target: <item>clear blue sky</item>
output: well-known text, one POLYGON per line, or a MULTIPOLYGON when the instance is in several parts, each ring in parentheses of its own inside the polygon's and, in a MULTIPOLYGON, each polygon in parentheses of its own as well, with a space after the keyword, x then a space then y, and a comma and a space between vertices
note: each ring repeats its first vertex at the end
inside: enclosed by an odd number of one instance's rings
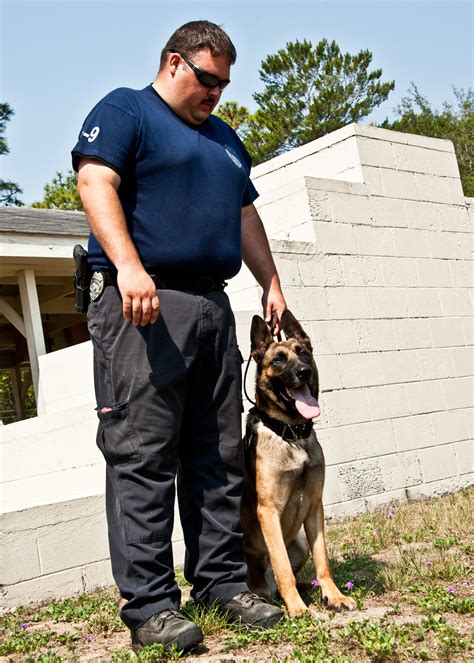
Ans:
POLYGON ((472 85, 472 4, 468 1, 399 0, 310 2, 263 0, 248 2, 222 0, 211 2, 160 0, 110 0, 106 1, 64 0, 55 2, 40 0, 1 0, 1 98, 12 106, 16 114, 6 128, 10 154, 1 158, 2 178, 16 181, 24 190, 23 199, 26 204, 41 199, 44 185, 59 171, 65 172, 70 166, 69 154, 87 112, 107 92, 119 86, 142 88, 154 79, 162 47, 176 27, 190 20, 207 19, 223 25, 236 45, 239 57, 232 71, 232 81, 222 100, 234 100, 255 110, 252 93, 262 89, 257 70, 265 56, 285 46, 286 42, 306 38, 315 44, 324 37, 337 42, 342 50, 354 54, 363 48, 373 52, 372 68, 383 68, 383 81, 395 80, 396 88, 387 101, 366 120, 383 121, 406 93, 412 80, 436 108, 441 108, 443 100, 454 101, 452 86, 467 88, 472 85))

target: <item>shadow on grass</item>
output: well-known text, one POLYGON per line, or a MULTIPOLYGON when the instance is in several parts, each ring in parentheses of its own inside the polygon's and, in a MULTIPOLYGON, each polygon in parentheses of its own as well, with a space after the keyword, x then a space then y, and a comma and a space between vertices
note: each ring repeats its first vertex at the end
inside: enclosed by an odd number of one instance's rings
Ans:
MULTIPOLYGON (((360 597, 362 597, 372 594, 380 595, 384 593, 383 572, 388 567, 387 563, 373 558, 365 554, 355 554, 353 555, 345 554, 342 559, 330 559, 330 566, 334 580, 339 589, 345 593, 349 590, 357 592, 360 597)), ((311 556, 304 568, 298 576, 298 580, 305 594, 308 592, 314 596, 314 592, 311 592, 311 580, 315 579, 315 569, 311 556)))

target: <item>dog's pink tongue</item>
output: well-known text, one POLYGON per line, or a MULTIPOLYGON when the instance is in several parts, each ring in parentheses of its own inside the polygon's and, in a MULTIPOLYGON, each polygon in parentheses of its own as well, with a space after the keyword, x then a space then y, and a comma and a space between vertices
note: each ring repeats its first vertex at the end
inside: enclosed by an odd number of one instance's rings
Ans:
POLYGON ((320 410, 318 402, 311 394, 307 385, 304 385, 296 389, 289 390, 295 401, 296 408, 302 416, 308 419, 314 419, 320 415, 320 410))

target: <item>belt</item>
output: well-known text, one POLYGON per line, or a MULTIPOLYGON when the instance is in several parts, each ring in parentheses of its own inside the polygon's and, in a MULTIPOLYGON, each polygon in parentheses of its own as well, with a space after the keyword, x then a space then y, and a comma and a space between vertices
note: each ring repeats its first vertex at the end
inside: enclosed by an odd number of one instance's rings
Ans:
MULTIPOLYGON (((164 276, 148 272, 158 289, 167 289, 184 291, 188 291, 197 294, 205 294, 211 292, 222 292, 228 284, 223 280, 216 280, 211 277, 203 276, 189 277, 164 276)), ((104 286, 113 285, 117 285, 117 273, 109 271, 103 271, 99 272, 93 272, 102 274, 104 286)))

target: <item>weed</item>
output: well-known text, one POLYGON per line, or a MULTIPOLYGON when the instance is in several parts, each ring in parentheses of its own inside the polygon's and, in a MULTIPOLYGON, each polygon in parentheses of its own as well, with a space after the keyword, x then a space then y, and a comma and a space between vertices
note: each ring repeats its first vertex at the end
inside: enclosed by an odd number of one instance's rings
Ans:
POLYGON ((106 635, 123 630, 124 626, 118 615, 118 597, 116 592, 112 593, 108 590, 99 589, 89 594, 85 594, 53 603, 30 616, 31 622, 39 622, 45 620, 51 620, 55 622, 82 623, 87 631, 96 635, 101 634, 106 635))
POLYGON ((330 636, 329 629, 322 627, 311 629, 305 629, 305 642, 297 646, 292 653, 292 660, 300 661, 302 663, 309 663, 312 661, 328 661, 330 654, 329 650, 330 636))
POLYGON ((347 587, 348 583, 352 584, 355 579, 357 591, 352 593, 353 598, 357 600, 371 593, 376 594, 381 594, 383 590, 382 571, 384 564, 366 555, 352 555, 345 553, 342 560, 331 560, 331 566, 335 582, 342 590, 347 587))
POLYGON ((264 630, 254 630, 252 631, 241 628, 239 632, 227 638, 224 644, 225 651, 242 648, 255 643, 268 644, 272 644, 283 642, 300 645, 317 640, 320 642, 327 642, 327 629, 326 625, 318 623, 309 614, 297 619, 288 619, 278 624, 272 628, 264 630))
POLYGON ((66 599, 57 603, 53 603, 32 616, 30 621, 41 621, 45 619, 50 619, 56 622, 77 622, 86 620, 100 613, 117 614, 117 605, 118 599, 116 594, 113 594, 109 591, 100 589, 88 594, 82 594, 76 597, 66 599))
POLYGON ((187 581, 182 570, 180 569, 175 569, 175 578, 176 582, 179 587, 191 587, 191 586, 187 581))
POLYGON ((67 660, 67 663, 76 663, 79 659, 76 657, 71 658, 69 657, 66 658, 58 655, 53 652, 49 651, 48 652, 32 657, 28 656, 28 657, 22 659, 24 663, 65 663, 67 660))
POLYGON ((380 658, 392 656, 394 655, 399 645, 406 645, 409 638, 408 631, 406 627, 391 626, 383 622, 379 622, 369 619, 362 622, 351 622, 345 626, 341 633, 341 637, 361 646, 369 656, 380 658))
POLYGON ((181 609, 181 611, 187 619, 194 622, 200 627, 203 632, 203 634, 208 636, 217 632, 228 629, 230 622, 229 618, 224 613, 223 615, 217 605, 206 607, 198 605, 193 600, 188 600, 181 609))
POLYGON ((453 546, 459 544, 461 538, 457 535, 452 535, 450 536, 437 538, 433 543, 433 547, 443 550, 447 550, 453 546))
POLYGON ((21 629, 14 632, 0 644, 0 655, 5 655, 17 653, 31 653, 37 650, 38 648, 46 646, 55 635, 52 631, 40 631, 30 632, 24 629, 21 629))
POLYGON ((447 624, 444 618, 440 614, 430 613, 422 622, 422 627, 435 633, 435 642, 441 654, 442 658, 449 658, 453 653, 467 649, 473 644, 468 642, 455 628, 447 624))
POLYGON ((435 585, 424 588, 425 592, 424 596, 415 599, 414 601, 419 607, 421 612, 424 614, 448 612, 453 612, 461 614, 474 613, 474 600, 468 597, 458 597, 443 586, 435 585))
POLYGON ((152 663, 163 660, 178 661, 183 652, 174 644, 170 647, 165 647, 160 644, 154 644, 142 648, 136 655, 136 660, 145 663, 152 663))
POLYGON ((168 648, 160 644, 154 644, 141 648, 137 654, 135 654, 129 650, 121 649, 114 652, 110 659, 110 663, 128 663, 132 662, 145 663, 157 663, 163 661, 178 661, 183 652, 174 644, 168 648))
POLYGON ((74 632, 69 631, 56 635, 56 640, 61 644, 66 646, 70 649, 74 649, 74 643, 80 638, 79 634, 74 632))
POLYGON ((135 660, 135 655, 132 651, 124 649, 120 649, 113 652, 110 659, 110 663, 128 663, 135 660))
POLYGON ((421 648, 413 651, 413 655, 421 660, 429 660, 430 656, 429 648, 425 646, 421 648))

